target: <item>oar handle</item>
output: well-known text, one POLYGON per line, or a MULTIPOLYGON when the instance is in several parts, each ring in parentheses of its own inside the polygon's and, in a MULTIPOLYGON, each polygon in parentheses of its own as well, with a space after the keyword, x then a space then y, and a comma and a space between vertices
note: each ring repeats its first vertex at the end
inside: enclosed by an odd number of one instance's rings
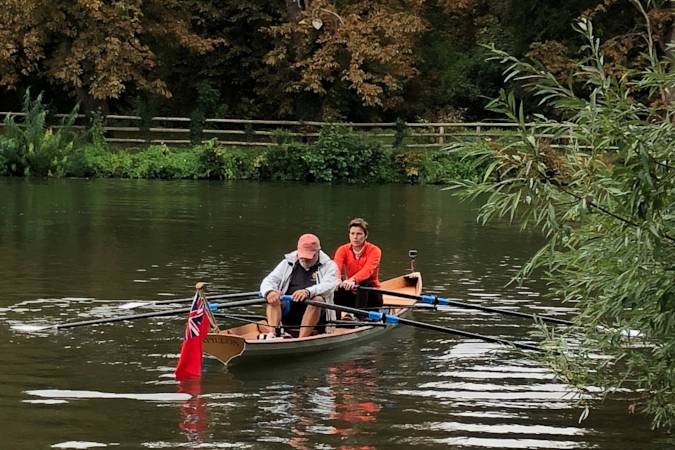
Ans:
POLYGON ((256 299, 244 300, 240 301, 221 303, 209 303, 209 307, 211 311, 216 311, 220 309, 224 309, 233 307, 254 305, 266 303, 266 300, 262 298, 258 298, 256 299))
POLYGON ((377 288, 358 286, 359 289, 378 292, 385 295, 389 295, 416 300, 433 305, 454 306, 463 308, 480 310, 490 312, 542 321, 552 323, 566 325, 574 325, 572 321, 557 318, 513 311, 473 304, 432 295, 416 295, 401 293, 393 291, 382 290, 377 288))
MULTIPOLYGON (((258 291, 250 291, 252 292, 247 292, 228 294, 218 294, 209 296, 209 300, 233 299, 236 298, 261 297, 261 293, 258 291)), ((154 305, 168 304, 184 302, 192 301, 193 297, 188 298, 172 299, 154 301, 147 302, 154 305)))

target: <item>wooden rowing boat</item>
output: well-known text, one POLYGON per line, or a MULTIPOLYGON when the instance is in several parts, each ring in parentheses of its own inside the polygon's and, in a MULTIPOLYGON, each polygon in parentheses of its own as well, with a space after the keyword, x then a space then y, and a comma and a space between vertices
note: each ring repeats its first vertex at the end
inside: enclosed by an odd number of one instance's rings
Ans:
MULTIPOLYGON (((269 340, 257 340, 257 336, 261 333, 261 326, 267 322, 262 321, 227 329, 207 335, 203 343, 203 352, 220 360, 223 364, 227 364, 234 359, 238 360, 259 358, 295 356, 305 354, 321 352, 356 345, 380 335, 387 331, 391 326, 381 326, 361 325, 356 326, 336 325, 332 333, 318 334, 303 338, 281 338, 269 340)), ((415 295, 420 295, 422 288, 422 277, 418 271, 381 282, 381 289, 394 292, 415 295)), ((400 316, 405 315, 416 301, 389 295, 383 295, 383 303, 389 314, 400 316)))

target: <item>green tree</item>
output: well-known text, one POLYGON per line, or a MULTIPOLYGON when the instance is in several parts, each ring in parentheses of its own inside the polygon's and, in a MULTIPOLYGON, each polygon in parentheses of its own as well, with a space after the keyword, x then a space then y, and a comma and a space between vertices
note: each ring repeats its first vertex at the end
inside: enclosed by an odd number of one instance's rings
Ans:
POLYGON ((199 53, 183 47, 168 47, 160 43, 156 46, 158 62, 157 71, 159 78, 165 81, 173 96, 169 98, 156 97, 152 99, 160 104, 160 109, 168 115, 186 115, 197 108, 209 117, 277 117, 278 105, 283 93, 269 87, 270 67, 264 63, 264 57, 273 47, 273 43, 261 29, 280 23, 284 10, 283 5, 265 0, 249 0, 229 1, 207 0, 199 2, 199 7, 192 10, 194 31, 203 36, 220 37, 227 43, 216 47, 208 53, 199 53))
POLYGON ((675 74, 672 57, 658 53, 649 14, 635 1, 647 23, 640 58, 617 75, 604 58, 590 20, 579 20, 575 29, 585 38, 585 58, 575 63, 575 84, 563 84, 550 72, 494 49, 498 58, 507 66, 506 79, 522 83, 562 119, 554 120, 537 113, 527 122, 523 104, 504 91, 489 107, 518 125, 518 133, 502 140, 481 142, 470 148, 470 155, 487 164, 482 182, 462 182, 452 186, 468 198, 487 197, 479 215, 482 222, 501 215, 541 229, 548 241, 523 270, 524 277, 541 268, 552 287, 554 296, 576 307, 575 326, 565 330, 542 330, 551 351, 546 360, 562 379, 586 393, 587 386, 600 386, 605 394, 617 395, 621 388, 628 388, 629 409, 650 415, 654 427, 672 428, 675 417, 675 127, 673 122, 675 74))
POLYGON ((490 99, 496 96, 502 83, 499 67, 487 61, 488 52, 482 45, 495 42, 500 48, 505 47, 505 31, 497 12, 489 0, 439 0, 426 2, 422 15, 430 25, 414 49, 419 59, 419 74, 407 83, 404 103, 401 107, 404 117, 421 117, 432 122, 455 121, 470 118, 484 119, 485 106, 490 99))

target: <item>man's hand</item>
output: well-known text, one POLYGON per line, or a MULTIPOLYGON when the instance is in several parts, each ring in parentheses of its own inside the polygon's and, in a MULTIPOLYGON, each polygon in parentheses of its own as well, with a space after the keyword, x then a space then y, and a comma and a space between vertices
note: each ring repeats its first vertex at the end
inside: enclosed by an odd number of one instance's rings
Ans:
POLYGON ((342 282, 340 285, 340 287, 346 290, 352 290, 355 288, 356 284, 355 280, 350 278, 343 281, 342 282))
POLYGON ((294 292, 293 291, 292 297, 293 301, 298 302, 298 301, 302 301, 309 297, 309 291, 305 289, 301 289, 294 292))
POLYGON ((280 304, 280 300, 281 292, 276 290, 271 290, 273 291, 268 292, 266 296, 266 300, 269 305, 275 306, 280 304))

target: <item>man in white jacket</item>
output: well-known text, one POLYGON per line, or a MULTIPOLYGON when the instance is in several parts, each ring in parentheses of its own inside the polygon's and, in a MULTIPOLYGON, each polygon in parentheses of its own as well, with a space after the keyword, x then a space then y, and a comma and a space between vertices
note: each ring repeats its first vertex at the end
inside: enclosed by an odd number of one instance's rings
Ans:
POLYGON ((319 238, 312 234, 305 234, 299 237, 297 250, 286 254, 284 258, 268 276, 261 283, 260 290, 267 302, 267 318, 268 326, 265 331, 259 338, 266 339, 277 337, 276 332, 283 319, 283 324, 289 329, 295 329, 299 326, 299 337, 306 337, 311 335, 317 324, 335 320, 335 311, 308 305, 303 301, 309 298, 315 301, 333 303, 333 292, 339 282, 337 275, 337 265, 321 250, 319 238), (281 302, 280 297, 285 294, 292 296, 293 302, 281 302))

